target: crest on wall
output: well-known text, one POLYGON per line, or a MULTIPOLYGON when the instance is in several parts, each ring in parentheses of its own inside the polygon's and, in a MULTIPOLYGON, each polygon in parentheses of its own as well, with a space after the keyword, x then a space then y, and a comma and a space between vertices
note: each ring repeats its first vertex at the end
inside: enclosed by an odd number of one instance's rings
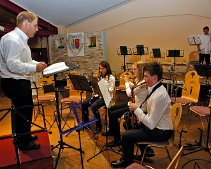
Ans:
POLYGON ((68 56, 72 57, 73 56, 84 56, 84 33, 82 32, 78 32, 80 33, 71 33, 67 34, 67 42, 68 56))

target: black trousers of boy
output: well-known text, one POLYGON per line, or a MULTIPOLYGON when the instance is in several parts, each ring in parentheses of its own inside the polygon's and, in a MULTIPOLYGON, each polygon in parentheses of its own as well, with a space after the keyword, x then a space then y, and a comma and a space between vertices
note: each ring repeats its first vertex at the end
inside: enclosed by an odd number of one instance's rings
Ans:
MULTIPOLYGON (((155 128, 152 130, 142 124, 140 124, 137 128, 125 131, 122 135, 122 143, 123 159, 128 163, 132 163, 133 161, 134 145, 136 142, 147 141, 151 141, 160 142, 168 140, 172 135, 173 134, 173 130, 163 130, 156 128, 155 128)), ((139 148, 143 151, 146 145, 140 145, 139 148)))

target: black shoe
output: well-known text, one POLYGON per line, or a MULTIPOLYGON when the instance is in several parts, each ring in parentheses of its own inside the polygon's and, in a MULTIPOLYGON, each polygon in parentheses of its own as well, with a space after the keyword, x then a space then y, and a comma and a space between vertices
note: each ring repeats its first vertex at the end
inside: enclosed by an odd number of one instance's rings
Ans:
POLYGON ((109 142, 108 141, 107 146, 112 147, 116 147, 120 145, 119 141, 111 141, 113 142, 109 142))
POLYGON ((134 162, 128 162, 122 159, 119 160, 115 161, 114 160, 111 164, 111 166, 115 168, 124 167, 126 167, 133 163, 134 162))
MULTIPOLYGON (((153 149, 149 148, 148 148, 145 154, 145 156, 144 160, 147 160, 145 159, 146 157, 149 158, 155 156, 153 149)), ((140 161, 142 160, 142 152, 141 154, 136 156, 135 159, 135 160, 140 161)))
POLYGON ((105 132, 100 133, 103 135, 101 136, 114 136, 114 134, 113 134, 109 131, 105 132))
POLYGON ((20 145, 18 146, 20 150, 34 150, 40 148, 40 145, 35 143, 32 141, 28 144, 26 145, 20 145))

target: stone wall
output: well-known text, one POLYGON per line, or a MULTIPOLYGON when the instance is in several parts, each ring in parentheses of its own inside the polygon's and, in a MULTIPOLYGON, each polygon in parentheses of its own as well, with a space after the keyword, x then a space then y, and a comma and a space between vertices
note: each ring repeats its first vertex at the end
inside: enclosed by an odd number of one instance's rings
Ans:
POLYGON ((56 43, 56 39, 61 38, 65 39, 66 35, 53 35, 49 37, 49 52, 50 64, 56 63, 61 61, 66 63, 67 64, 73 63, 74 64, 78 64, 80 68, 79 67, 78 72, 82 75, 90 75, 96 71, 98 70, 99 64, 100 61, 104 60, 103 43, 103 34, 102 32, 98 32, 86 33, 85 31, 84 36, 84 56, 79 56, 69 57, 68 54, 66 42, 63 43, 65 44, 62 48, 58 48, 57 44, 56 43), (95 38, 96 36, 96 47, 90 47, 91 42, 89 41, 93 40, 93 36, 95 38))

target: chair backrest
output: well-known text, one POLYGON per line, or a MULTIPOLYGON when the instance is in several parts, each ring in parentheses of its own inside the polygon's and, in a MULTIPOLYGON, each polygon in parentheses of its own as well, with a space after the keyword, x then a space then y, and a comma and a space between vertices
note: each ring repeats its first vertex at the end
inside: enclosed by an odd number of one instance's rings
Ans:
POLYGON ((172 137, 169 139, 169 142, 173 144, 174 142, 175 136, 178 128, 178 124, 179 125, 182 113, 182 107, 180 103, 174 103, 171 108, 171 117, 173 124, 173 133, 172 137))
POLYGON ((114 103, 112 104, 115 104, 116 98, 116 87, 114 87, 113 95, 113 99, 112 99, 114 103))
POLYGON ((209 103, 208 107, 211 107, 211 99, 209 97, 209 103))
POLYGON ((179 162, 182 154, 183 146, 182 146, 174 157, 170 163, 167 167, 167 169, 177 169, 178 167, 179 162))
POLYGON ((198 73, 196 71, 192 70, 192 71, 187 72, 185 76, 184 87, 183 85, 182 94, 182 98, 190 99, 194 101, 194 102, 198 102, 199 95, 200 89, 200 79, 198 73))

